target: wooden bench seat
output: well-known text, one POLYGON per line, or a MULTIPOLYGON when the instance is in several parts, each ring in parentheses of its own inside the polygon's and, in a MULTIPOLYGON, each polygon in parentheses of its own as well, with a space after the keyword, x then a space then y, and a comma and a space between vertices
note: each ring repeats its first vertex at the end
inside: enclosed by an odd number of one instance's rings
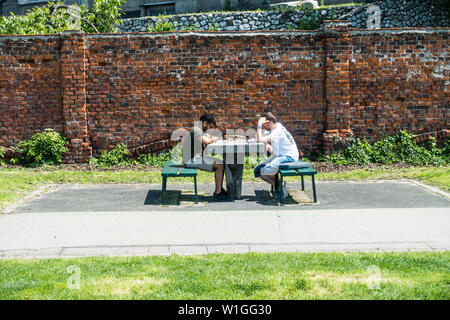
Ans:
MULTIPOLYGON (((290 176, 299 176, 301 177, 301 181, 302 191, 304 191, 304 176, 311 176, 312 182, 313 193, 314 203, 317 203, 317 199, 315 183, 315 177, 314 177, 317 172, 316 170, 310 167, 309 168, 293 169, 279 169, 280 179, 280 186, 282 186, 283 184, 283 177, 290 176)), ((282 202, 282 188, 280 187, 280 202, 282 202)))
POLYGON ((161 175, 162 175, 162 188, 161 203, 163 203, 165 196, 167 184, 167 179, 170 177, 194 177, 195 198, 195 202, 197 205, 198 201, 197 180, 197 168, 185 168, 183 163, 174 161, 166 161, 163 168, 161 175))

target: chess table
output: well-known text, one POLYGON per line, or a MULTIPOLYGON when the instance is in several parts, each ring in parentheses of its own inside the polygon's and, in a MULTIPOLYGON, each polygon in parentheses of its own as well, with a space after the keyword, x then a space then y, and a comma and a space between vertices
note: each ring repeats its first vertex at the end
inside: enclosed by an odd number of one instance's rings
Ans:
POLYGON ((233 140, 220 140, 214 143, 208 145, 205 149, 206 154, 222 155, 224 160, 226 182, 226 186, 230 199, 241 199, 242 183, 242 179, 245 160, 245 155, 262 156, 266 154, 266 149, 264 143, 258 143, 255 141, 248 141, 245 139, 237 139, 233 140))

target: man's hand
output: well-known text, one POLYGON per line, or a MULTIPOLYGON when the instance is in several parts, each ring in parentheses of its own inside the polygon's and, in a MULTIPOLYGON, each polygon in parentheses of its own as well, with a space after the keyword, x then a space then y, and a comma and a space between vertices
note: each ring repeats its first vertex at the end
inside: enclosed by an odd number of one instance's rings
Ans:
POLYGON ((272 154, 273 153, 273 149, 271 145, 269 144, 267 144, 266 147, 267 152, 272 154))
POLYGON ((267 122, 267 121, 265 117, 261 117, 258 122, 258 127, 263 127, 261 126, 267 122))
POLYGON ((205 133, 202 138, 202 143, 206 145, 216 142, 219 140, 219 137, 215 136, 211 136, 210 134, 205 133))

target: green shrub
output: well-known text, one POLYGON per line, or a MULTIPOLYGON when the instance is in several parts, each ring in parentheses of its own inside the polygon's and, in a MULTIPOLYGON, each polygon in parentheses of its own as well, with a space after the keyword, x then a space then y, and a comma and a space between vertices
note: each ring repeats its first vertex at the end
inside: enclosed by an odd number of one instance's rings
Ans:
POLYGON ((441 155, 443 159, 447 162, 450 162, 450 138, 447 138, 443 148, 441 151, 441 155))
POLYGON ((129 155, 130 155, 129 151, 123 143, 119 143, 121 144, 116 145, 114 149, 107 151, 102 152, 99 158, 92 158, 90 162, 92 164, 101 167, 107 167, 125 165, 130 164, 129 155))
POLYGON ((5 164, 5 159, 4 161, 5 153, 6 153, 5 148, 1 147, 0 148, 0 166, 6 165, 5 164))
POLYGON ((344 156, 342 152, 335 152, 328 155, 323 156, 323 155, 318 157, 318 161, 321 161, 329 163, 333 163, 339 165, 346 165, 348 164, 347 160, 344 156))
POLYGON ((387 136, 371 145, 365 141, 355 138, 350 146, 341 152, 337 152, 318 159, 323 161, 343 165, 378 163, 386 164, 401 163, 416 165, 441 165, 449 162, 449 145, 448 138, 443 149, 439 149, 436 144, 436 140, 431 136, 426 146, 419 146, 414 139, 414 135, 406 131, 402 131, 398 134, 393 136, 387 136))
POLYGON ((372 161, 376 163, 392 164, 393 163, 398 162, 397 155, 395 150, 396 146, 396 136, 386 136, 385 138, 374 143, 372 150, 373 152, 372 157, 372 161))
POLYGON ((157 154, 147 153, 149 154, 142 154, 138 156, 137 162, 141 164, 148 165, 156 167, 163 167, 165 161, 171 161, 169 160, 178 161, 182 162, 182 145, 178 144, 168 151, 163 153, 157 154))
POLYGON ((147 32, 163 32, 176 31, 177 29, 175 25, 165 19, 163 19, 158 21, 152 26, 148 26, 147 32))
POLYGON ((300 8, 297 10, 305 11, 305 16, 298 20, 295 26, 294 26, 289 29, 302 30, 315 30, 321 27, 323 20, 316 10, 312 9, 304 9, 300 8))
POLYGON ((30 139, 19 142, 17 149, 22 155, 25 164, 35 167, 35 166, 60 164, 62 161, 62 154, 68 151, 66 146, 67 140, 58 133, 52 129, 45 129, 43 132, 32 135, 30 139))
POLYGON ((372 147, 366 140, 362 140, 355 138, 352 143, 348 148, 344 150, 344 156, 347 160, 348 164, 362 165, 367 164, 371 162, 372 147))
POLYGON ((246 156, 245 159, 244 168, 247 169, 253 169, 259 164, 268 158, 267 156, 246 156))
POLYGON ((152 153, 146 154, 142 154, 138 156, 138 162, 145 165, 148 165, 156 167, 162 167, 164 166, 164 162, 167 161, 171 160, 172 156, 171 157, 171 152, 165 152, 167 153, 155 154, 150 154, 152 153))

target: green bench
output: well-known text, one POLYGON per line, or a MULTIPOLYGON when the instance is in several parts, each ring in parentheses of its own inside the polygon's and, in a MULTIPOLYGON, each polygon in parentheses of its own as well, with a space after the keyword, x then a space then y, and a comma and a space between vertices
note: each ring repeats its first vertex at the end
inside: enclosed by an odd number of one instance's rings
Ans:
POLYGON ((163 168, 162 173, 162 188, 161 203, 165 202, 164 201, 166 191, 167 181, 168 177, 194 177, 195 195, 195 203, 198 203, 197 180, 197 168, 185 168, 181 162, 170 161, 166 161, 163 168))
MULTIPOLYGON (((309 168, 293 169, 279 169, 280 180, 280 186, 284 185, 283 184, 283 177, 292 176, 299 176, 301 177, 301 181, 302 191, 304 191, 304 176, 311 176, 313 193, 314 203, 317 203, 317 199, 315 183, 315 177, 314 177, 317 172, 316 170, 310 167, 309 168)), ((280 203, 282 203, 282 188, 278 188, 280 189, 280 203)))

